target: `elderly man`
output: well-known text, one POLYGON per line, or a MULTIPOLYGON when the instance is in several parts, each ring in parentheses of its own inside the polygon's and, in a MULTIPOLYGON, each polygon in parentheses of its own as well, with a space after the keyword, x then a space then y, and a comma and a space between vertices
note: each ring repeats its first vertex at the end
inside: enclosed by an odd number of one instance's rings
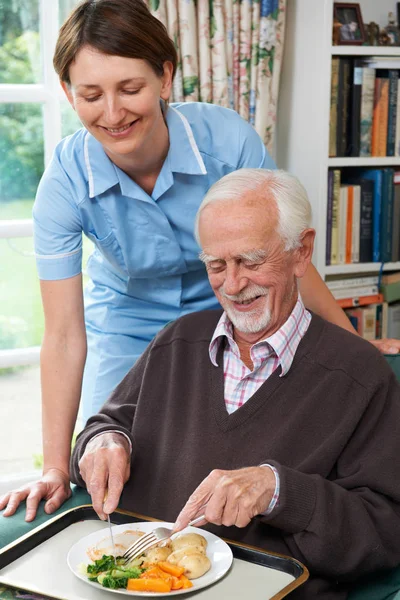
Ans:
POLYGON ((208 311, 183 317, 167 326, 156 338, 97 415, 90 419, 76 444, 72 461, 73 479, 91 493, 94 506, 102 518, 118 506, 175 523, 178 530, 191 519, 204 513, 212 531, 222 536, 292 556, 306 563, 312 578, 294 593, 292 598, 345 599, 353 581, 364 574, 400 564, 400 435, 400 393, 396 379, 379 352, 364 340, 307 312, 299 296, 297 282, 304 274, 311 259, 315 232, 310 225, 310 206, 301 183, 285 172, 253 169, 230 173, 211 188, 200 207, 196 227, 210 283, 224 311, 208 311), (110 492, 104 508, 102 503, 107 484, 110 492))

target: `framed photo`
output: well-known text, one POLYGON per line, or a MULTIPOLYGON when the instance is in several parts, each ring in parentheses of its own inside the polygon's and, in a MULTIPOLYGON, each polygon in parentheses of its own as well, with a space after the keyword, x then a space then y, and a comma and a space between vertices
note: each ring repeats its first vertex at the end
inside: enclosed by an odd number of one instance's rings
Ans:
POLYGON ((360 45, 364 43, 366 39, 366 36, 362 19, 360 7, 359 3, 334 2, 334 14, 333 35, 334 43, 341 45, 360 45))

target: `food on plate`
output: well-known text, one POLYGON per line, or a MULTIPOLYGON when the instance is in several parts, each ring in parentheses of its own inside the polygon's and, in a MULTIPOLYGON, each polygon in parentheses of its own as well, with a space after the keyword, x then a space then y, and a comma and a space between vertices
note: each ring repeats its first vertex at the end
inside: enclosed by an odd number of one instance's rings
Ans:
POLYGON ((131 591, 156 592, 168 592, 183 589, 188 589, 193 586, 190 580, 200 577, 210 569, 211 563, 206 554, 207 540, 201 535, 196 533, 179 535, 173 540, 150 549, 126 566, 121 556, 129 546, 144 533, 137 531, 129 530, 115 536, 116 544, 120 555, 115 558, 110 553, 109 538, 105 538, 86 551, 93 563, 88 565, 82 565, 81 572, 87 576, 89 580, 111 589, 124 588, 131 591), (99 557, 101 551, 105 552, 99 557))
POLYGON ((178 563, 184 570, 184 575, 190 579, 195 579, 205 574, 211 567, 211 563, 208 557, 204 554, 200 552, 192 552, 194 553, 187 554, 182 557, 178 563))
POLYGON ((169 557, 171 555, 172 551, 170 544, 163 546, 157 546, 150 549, 144 553, 145 561, 143 562, 143 566, 147 566, 158 563, 161 561, 166 561, 169 557))
POLYGON ((188 546, 203 547, 204 551, 207 547, 207 543, 206 539, 202 535, 195 533, 185 533, 187 534, 182 534, 177 537, 171 541, 171 547, 174 552, 188 546))
MULTIPOLYGON (((115 551, 118 556, 123 555, 127 548, 131 546, 138 538, 144 535, 144 532, 133 529, 128 529, 115 535, 114 536, 115 551)), ((109 555, 113 553, 113 548, 110 542, 110 537, 108 534, 107 536, 98 541, 95 545, 90 547, 86 552, 89 557, 93 562, 100 559, 105 555, 109 555)))

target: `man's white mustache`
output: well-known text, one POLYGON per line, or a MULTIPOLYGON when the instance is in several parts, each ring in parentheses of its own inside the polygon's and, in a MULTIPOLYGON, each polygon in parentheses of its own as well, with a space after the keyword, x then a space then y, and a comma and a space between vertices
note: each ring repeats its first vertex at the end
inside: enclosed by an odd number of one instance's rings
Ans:
POLYGON ((269 287, 255 285, 253 287, 247 288, 238 294, 236 295, 230 295, 225 293, 222 286, 218 289, 221 295, 231 301, 238 302, 243 302, 249 300, 258 296, 267 296, 269 292, 269 287))

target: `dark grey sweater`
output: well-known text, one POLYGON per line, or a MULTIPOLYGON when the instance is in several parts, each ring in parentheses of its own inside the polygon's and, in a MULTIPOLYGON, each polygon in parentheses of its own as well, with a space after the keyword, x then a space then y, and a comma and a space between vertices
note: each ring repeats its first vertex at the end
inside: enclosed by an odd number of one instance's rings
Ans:
POLYGON ((295 599, 345 599, 353 581, 374 571, 400 564, 400 388, 386 361, 371 344, 313 315, 310 326, 297 351, 290 372, 279 378, 280 367, 239 410, 229 415, 225 409, 222 352, 215 368, 209 359, 208 345, 221 313, 215 310, 184 316, 161 331, 97 415, 91 418, 78 439, 72 458, 72 480, 84 487, 77 465, 92 434, 111 429, 121 430, 130 436, 133 446, 131 477, 123 492, 120 507, 164 520, 173 522, 193 490, 214 468, 235 469, 262 463, 272 463, 279 472, 281 483, 279 504, 266 519, 255 519, 244 529, 210 526, 210 530, 221 536, 293 556, 305 563, 311 573, 310 581, 291 595, 295 599))

